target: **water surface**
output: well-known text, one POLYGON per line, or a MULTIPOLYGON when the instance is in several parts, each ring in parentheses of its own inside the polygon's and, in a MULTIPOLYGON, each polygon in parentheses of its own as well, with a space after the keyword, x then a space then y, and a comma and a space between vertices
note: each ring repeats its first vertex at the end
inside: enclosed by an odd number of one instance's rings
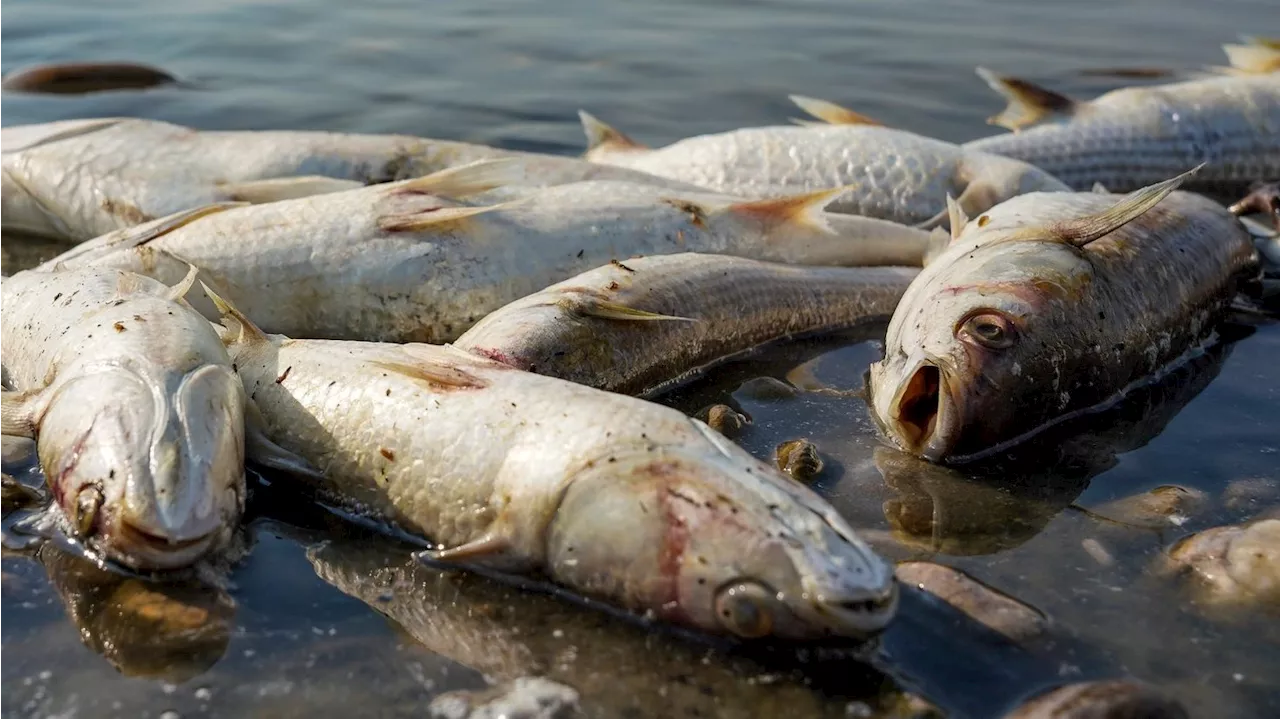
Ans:
MULTIPOLYGON (((1280 393, 1274 377, 1280 326, 1258 320, 1224 330, 1224 343, 1165 385, 1107 417, 1087 420, 1085 439, 1057 444, 977 478, 918 464, 880 445, 860 400, 827 392, 766 401, 736 390, 759 375, 853 390, 879 349, 876 328, 837 340, 795 344, 725 368, 663 399, 691 413, 712 402, 731 402, 754 419, 740 442, 762 457, 791 437, 813 438, 828 461, 817 487, 890 558, 928 558, 958 567, 1046 612, 1054 623, 1051 637, 1016 647, 913 595, 880 646, 855 653, 729 652, 487 581, 412 565, 406 547, 353 528, 275 481, 253 483, 248 557, 230 572, 225 590, 196 585, 163 588, 98 572, 52 547, 3 559, 3 712, 5 716, 420 716, 435 695, 534 673, 577 686, 588 714, 601 716, 910 715, 921 707, 903 692, 920 694, 958 716, 993 716, 1047 684, 1092 676, 1133 676, 1169 691, 1199 716, 1244 717, 1280 714, 1280 623, 1253 612, 1208 612, 1177 585, 1150 576, 1161 549, 1189 531, 1249 518, 1280 501, 1280 393), (1167 483, 1202 490, 1209 500, 1180 527, 1154 530, 1117 526, 1083 511, 1167 483)), ((798 113, 785 99, 790 92, 829 98, 896 126, 959 141, 992 133, 984 122, 1001 104, 973 73, 975 64, 1019 74, 1086 97, 1121 82, 1079 74, 1084 68, 1114 66, 1189 68, 1223 62, 1218 45, 1242 33, 1280 35, 1258 23, 1275 14, 1272 0, 1033 3, 1002 0, 817 0, 730 2, 341 2, 12 0, 3 12, 2 70, 55 60, 124 59, 155 64, 183 77, 186 86, 78 97, 5 95, 4 125, 116 114, 149 117, 212 129, 317 129, 418 134, 568 154, 582 151, 579 107, 654 145, 703 132, 784 121, 798 113)), ((6 273, 58 251, 5 239, 6 273)))

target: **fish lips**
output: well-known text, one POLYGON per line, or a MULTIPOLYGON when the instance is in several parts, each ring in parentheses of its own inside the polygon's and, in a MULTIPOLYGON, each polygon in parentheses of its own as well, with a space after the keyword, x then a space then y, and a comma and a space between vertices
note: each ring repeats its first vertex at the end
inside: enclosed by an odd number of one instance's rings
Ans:
MULTIPOLYGON (((902 450, 933 462, 940 462, 952 454, 959 441, 963 428, 964 404, 955 369, 948 362, 921 352, 915 352, 903 364, 903 370, 892 383, 873 381, 872 386, 880 385, 894 388, 890 394, 876 393, 871 397, 874 417, 883 431, 902 450)), ((885 377, 893 369, 882 362, 872 366, 872 380, 885 377)))

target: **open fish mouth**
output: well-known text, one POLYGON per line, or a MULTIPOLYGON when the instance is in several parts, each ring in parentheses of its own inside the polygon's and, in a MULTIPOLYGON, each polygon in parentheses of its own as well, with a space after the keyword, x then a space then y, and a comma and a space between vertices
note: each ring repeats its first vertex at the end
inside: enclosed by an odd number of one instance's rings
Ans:
POLYGON ((217 530, 190 539, 177 539, 159 535, 122 520, 116 526, 108 538, 104 538, 99 549, 113 559, 133 568, 143 570, 167 570, 187 566, 216 548, 221 532, 217 530))
POLYGON ((870 636, 884 630, 895 616, 899 597, 898 583, 891 580, 881 592, 873 596, 821 602, 817 607, 820 614, 824 615, 833 633, 846 636, 853 635, 870 636))
POLYGON ((933 461, 938 461, 947 455, 953 447, 956 430, 956 402, 950 391, 946 372, 935 361, 923 360, 916 364, 906 377, 889 408, 888 429, 897 443, 906 451, 933 461))

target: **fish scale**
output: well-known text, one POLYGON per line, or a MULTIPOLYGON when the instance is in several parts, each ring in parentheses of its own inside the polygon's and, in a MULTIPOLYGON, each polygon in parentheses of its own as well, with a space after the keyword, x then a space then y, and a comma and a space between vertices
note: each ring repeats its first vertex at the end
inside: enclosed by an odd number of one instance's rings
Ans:
MULTIPOLYGON (((829 207, 834 211, 885 219, 908 224, 926 222, 944 208, 947 193, 960 198, 970 185, 987 187, 1001 199, 1026 191, 1066 189, 1058 180, 1019 161, 967 150, 957 145, 889 128, 860 125, 830 125, 826 126, 749 128, 685 139, 658 149, 596 147, 586 155, 592 161, 621 166, 743 197, 770 197, 844 186, 850 189, 829 207)), ((973 212, 991 206, 974 200, 973 212)))
POLYGON ((1112 191, 1131 191, 1207 162, 1206 168, 1187 180, 1186 189, 1234 195, 1242 194, 1255 181, 1280 177, 1280 74, 1215 78, 1151 87, 1124 88, 1079 104, 1068 118, 1013 133, 967 142, 965 148, 1015 158, 1038 166, 1077 190, 1087 190, 1097 181, 1112 191))

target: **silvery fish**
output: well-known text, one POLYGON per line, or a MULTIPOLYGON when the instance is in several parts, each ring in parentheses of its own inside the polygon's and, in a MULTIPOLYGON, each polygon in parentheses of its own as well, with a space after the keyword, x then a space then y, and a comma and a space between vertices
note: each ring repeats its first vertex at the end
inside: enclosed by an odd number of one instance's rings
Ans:
POLYGON ((371 135, 292 131, 201 131, 151 119, 106 118, 6 127, 2 131, 2 229, 79 241, 206 204, 225 201, 269 202, 355 188, 363 185, 413 178, 478 160, 505 157, 519 158, 526 169, 521 181, 540 186, 594 179, 615 179, 677 187, 678 183, 619 168, 608 168, 573 158, 504 150, 466 143, 398 135, 371 135))
POLYGON ((119 270, 88 269, 55 273, 28 271, 3 279, 3 364, 15 391, 4 391, 4 434, 34 436, 49 489, 65 517, 69 533, 101 555, 138 570, 167 569, 189 565, 223 547, 241 516, 244 496, 244 392, 213 326, 181 300, 195 273, 175 288, 119 270))
POLYGON ((954 206, 951 224, 957 231, 951 245, 923 270, 903 297, 888 327, 885 358, 871 366, 870 385, 872 414, 894 442, 907 451, 933 461, 965 459, 991 453, 1067 417, 1107 406, 1137 384, 1154 379, 1181 362, 1206 339, 1241 284, 1258 276, 1258 262, 1249 235, 1223 207, 1200 195, 1174 191, 1185 175, 1122 197, 1093 193, 1036 193, 1013 199, 970 222, 954 206))
POLYGON ((774 197, 843 186, 848 190, 829 206, 830 210, 905 223, 934 225, 945 217, 945 195, 956 196, 967 211, 978 214, 1000 201, 1030 191, 1067 189, 1062 183, 1041 170, 1020 161, 966 149, 961 146, 878 125, 849 110, 812 98, 792 97, 806 111, 837 124, 746 128, 724 133, 692 137, 658 149, 649 149, 587 114, 582 114, 589 142, 587 159, 687 182, 732 195, 744 197, 774 197))
POLYGON ((518 300, 486 316, 453 344, 457 347, 526 370, 624 394, 642 394, 664 387, 711 365, 768 343, 801 335, 845 329, 865 321, 889 317, 917 270, 897 267, 847 268, 785 265, 719 255, 684 253, 631 259, 597 268, 518 300))
POLYGON ((648 402, 526 372, 446 346, 301 340, 265 335, 235 309, 220 302, 228 347, 246 391, 260 410, 270 438, 295 458, 294 471, 310 477, 321 494, 359 514, 388 522, 436 544, 428 557, 513 574, 537 573, 575 591, 674 623, 742 637, 812 638, 828 635, 864 637, 883 629, 896 609, 897 593, 890 565, 873 552, 826 502, 681 412, 648 402))
POLYGON ((1016 131, 966 143, 967 149, 998 154, 1028 162, 1051 173, 1076 190, 1085 190, 1099 182, 1111 191, 1130 191, 1162 180, 1186 168, 1205 163, 1205 168, 1187 181, 1186 189, 1234 196, 1244 193, 1252 182, 1280 178, 1280 73, 1260 73, 1213 77, 1163 85, 1123 88, 1088 101, 1074 99, 1016 78, 999 75, 979 67, 980 77, 1009 100, 1009 107, 988 122, 1016 131))
MULTIPOLYGON (((46 267, 105 266, 124 268, 163 280, 180 277, 189 262, 201 270, 203 280, 269 331, 311 338, 441 342, 452 340, 489 312, 585 270, 631 256, 692 251, 731 254, 778 261, 830 264, 919 263, 931 239, 926 232, 878 220, 826 213, 821 209, 839 190, 755 203, 706 193, 675 193, 643 185, 598 181, 544 188, 509 202, 480 206, 453 200, 504 185, 520 163, 500 160, 483 162, 408 181, 315 197, 237 208, 201 208, 87 242, 47 263, 46 267)), ((210 302, 194 297, 193 304, 211 317, 217 316, 210 302)))

